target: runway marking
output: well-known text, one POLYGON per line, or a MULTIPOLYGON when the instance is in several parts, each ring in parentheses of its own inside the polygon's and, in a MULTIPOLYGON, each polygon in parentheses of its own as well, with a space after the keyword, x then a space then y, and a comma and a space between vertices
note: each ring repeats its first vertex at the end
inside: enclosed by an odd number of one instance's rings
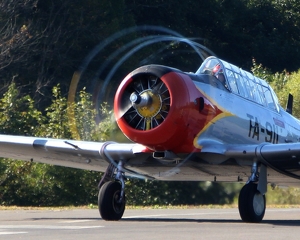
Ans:
POLYGON ((25 234, 29 232, 0 232, 0 235, 8 235, 21 234, 25 234))
POLYGON ((225 212, 219 213, 221 212, 212 213, 208 212, 206 213, 193 213, 173 214, 161 214, 145 215, 139 215, 133 216, 121 217, 124 218, 128 219, 133 218, 140 218, 157 217, 163 217, 180 216, 189 216, 206 215, 216 215, 225 214, 235 214, 238 212, 225 212))
POLYGON ((67 221, 60 221, 57 223, 81 223, 94 221, 96 220, 71 220, 67 221))
POLYGON ((58 230, 75 230, 88 229, 101 228, 105 226, 66 226, 48 225, 0 225, 0 229, 41 229, 58 230))
POLYGON ((279 209, 281 208, 275 209, 267 209, 266 207, 266 211, 271 212, 276 212, 281 211, 282 212, 286 212, 293 211, 291 212, 299 211, 300 209, 294 209, 296 208, 292 209, 294 208, 284 209, 279 209))
MULTIPOLYGON (((185 216, 210 215, 221 215, 234 214, 238 214, 238 210, 234 209, 232 210, 234 211, 218 212, 206 212, 192 213, 168 214, 158 214, 140 215, 130 216, 122 217, 122 219, 141 218, 162 217, 172 217, 176 216, 180 217, 181 216, 185 216)), ((266 213, 271 212, 288 212, 297 210, 300 211, 300 209, 294 209, 290 208, 292 209, 266 209, 266 213)))

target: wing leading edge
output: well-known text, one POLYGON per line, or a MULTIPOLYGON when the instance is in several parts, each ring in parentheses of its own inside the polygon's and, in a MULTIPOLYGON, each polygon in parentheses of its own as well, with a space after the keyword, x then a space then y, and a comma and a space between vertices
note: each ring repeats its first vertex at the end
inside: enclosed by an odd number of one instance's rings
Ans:
POLYGON ((112 159, 116 161, 130 159, 136 157, 136 154, 144 152, 146 147, 136 144, 121 144, 110 142, 102 142, 80 141, 47 138, 29 137, 6 135, 0 135, 0 157, 31 161, 55 165, 96 171, 105 172, 112 159))

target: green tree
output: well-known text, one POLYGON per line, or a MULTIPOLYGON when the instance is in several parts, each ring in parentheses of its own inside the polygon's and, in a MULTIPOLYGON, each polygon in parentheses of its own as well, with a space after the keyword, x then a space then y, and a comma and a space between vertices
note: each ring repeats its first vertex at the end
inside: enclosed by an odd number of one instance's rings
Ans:
MULTIPOLYGON (((6 159, 0 160, 0 172, 1 176, 0 183, 1 204, 13 204, 22 205, 26 203, 28 205, 32 204, 32 199, 40 197, 36 194, 38 191, 38 187, 43 186, 43 181, 39 184, 37 184, 43 174, 40 170, 43 166, 21 161, 14 161, 6 159)), ((24 96, 20 96, 19 90, 17 88, 15 83, 12 83, 9 87, 7 91, 0 100, 0 132, 4 134, 27 135, 32 136, 37 133, 40 125, 43 124, 44 118, 41 112, 34 107, 34 102, 29 95, 24 96)))
POLYGON ((34 101, 32 99, 29 95, 21 96, 17 88, 15 83, 13 82, 9 87, 7 91, 0 100, 0 132, 3 134, 12 134, 29 135, 33 135, 36 133, 39 126, 43 121, 44 119, 41 112, 36 109, 34 105, 34 101))
MULTIPOLYGON (((101 174, 94 172, 35 163, 3 159, 0 163, 0 170, 1 176, 0 180, 1 204, 10 205, 33 205, 37 206, 54 205, 78 205, 83 204, 96 203, 97 199, 97 187, 101 174)), ((7 92, 1 100, 1 106, 0 117, 3 128, 2 132, 5 133, 22 135, 32 129, 30 133, 35 135, 56 138, 70 138, 72 135, 69 128, 69 124, 67 112, 68 107, 66 98, 61 96, 61 91, 59 86, 53 87, 53 97, 52 104, 45 111, 44 116, 34 108, 34 101, 28 97, 18 98, 18 92, 15 84, 12 84, 7 92), (23 121, 19 121, 20 113, 23 121)), ((80 95, 80 99, 75 108, 76 112, 81 114, 76 115, 76 122, 82 122, 95 126, 95 112, 92 108, 92 103, 90 99, 90 95, 82 91, 80 95), (88 115, 83 113, 89 113, 88 115)), ((101 131, 98 127, 93 133, 96 137, 97 130, 100 136, 105 137, 107 133, 101 136, 101 131)), ((85 136, 93 141, 93 137, 89 132, 85 132, 85 136)))
MULTIPOLYGON (((282 76, 278 82, 279 82, 281 88, 279 88, 278 95, 279 98, 282 106, 285 108, 287 103, 288 95, 292 94, 294 98, 293 111, 293 115, 299 119, 300 119, 300 95, 299 93, 300 89, 299 85, 300 79, 300 70, 297 71, 290 74, 283 73, 284 76, 289 79, 286 81, 282 81, 282 76)), ((280 74, 278 74, 274 76, 276 77, 280 74)))

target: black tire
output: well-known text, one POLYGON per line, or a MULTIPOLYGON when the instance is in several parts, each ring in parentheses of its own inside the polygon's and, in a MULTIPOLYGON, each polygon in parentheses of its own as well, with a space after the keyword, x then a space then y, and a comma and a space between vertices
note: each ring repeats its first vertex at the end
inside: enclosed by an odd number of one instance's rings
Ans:
POLYGON ((125 208, 125 195, 121 203, 118 202, 121 192, 121 184, 118 182, 113 181, 109 181, 104 184, 103 185, 100 189, 98 197, 98 206, 100 214, 102 218, 103 219, 109 221, 116 221, 121 219, 123 215, 125 208))
POLYGON ((265 195, 262 195, 257 189, 257 184, 250 182, 243 187, 240 192, 239 199, 238 203, 239 211, 241 218, 244 222, 258 223, 259 222, 263 219, 265 212, 266 206, 266 202, 265 195))

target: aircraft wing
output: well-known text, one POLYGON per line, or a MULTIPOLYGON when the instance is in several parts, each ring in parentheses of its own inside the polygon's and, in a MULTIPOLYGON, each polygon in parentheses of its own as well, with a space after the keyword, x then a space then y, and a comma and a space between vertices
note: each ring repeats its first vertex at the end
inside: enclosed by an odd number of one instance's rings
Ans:
POLYGON ((155 178, 163 180, 201 180, 214 179, 208 176, 225 175, 237 176, 243 167, 249 168, 255 159, 283 175, 299 179, 300 177, 300 143, 272 144, 246 145, 242 144, 224 144, 217 142, 208 140, 201 143, 202 149, 200 153, 178 155, 179 158, 174 160, 162 157, 160 160, 152 158, 152 153, 143 145, 132 143, 95 142, 33 137, 29 137, 6 135, 0 135, 0 157, 16 159, 89 170, 105 172, 109 164, 113 161, 125 160, 128 161, 128 165, 127 173, 148 178, 155 178), (224 168, 233 158, 235 161, 230 163, 230 168, 224 168), (170 169, 175 173, 170 175, 170 169), (204 163, 199 159, 205 159, 204 163), (167 172, 167 176, 163 175, 167 172))
POLYGON ((107 167, 111 161, 125 160, 137 157, 138 154, 142 154, 146 149, 144 146, 137 144, 120 144, 112 142, 102 142, 80 141, 47 138, 29 137, 6 135, 0 135, 0 157, 16 159, 49 164, 69 167, 104 172, 106 171, 107 167))
POLYGON ((251 163, 254 159, 264 164, 276 171, 290 177, 300 179, 300 143, 286 143, 276 144, 262 143, 257 145, 255 144, 243 145, 245 144, 224 144, 213 141, 204 141, 202 143, 203 147, 201 153, 212 154, 217 154, 221 156, 220 159, 235 159, 238 165, 245 165, 247 160, 251 163))

